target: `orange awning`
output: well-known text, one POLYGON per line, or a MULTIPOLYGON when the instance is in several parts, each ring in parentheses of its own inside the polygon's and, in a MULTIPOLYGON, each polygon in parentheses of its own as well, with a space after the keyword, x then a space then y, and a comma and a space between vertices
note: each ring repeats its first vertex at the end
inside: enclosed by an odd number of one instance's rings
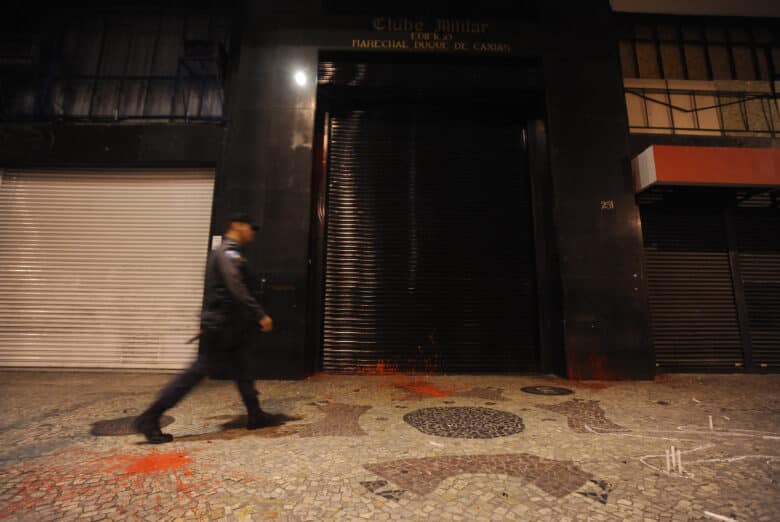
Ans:
POLYGON ((657 184, 668 185, 733 186, 756 187, 780 187, 780 149, 770 148, 744 148, 653 145, 637 156, 632 162, 635 185, 635 191, 639 192, 657 184))

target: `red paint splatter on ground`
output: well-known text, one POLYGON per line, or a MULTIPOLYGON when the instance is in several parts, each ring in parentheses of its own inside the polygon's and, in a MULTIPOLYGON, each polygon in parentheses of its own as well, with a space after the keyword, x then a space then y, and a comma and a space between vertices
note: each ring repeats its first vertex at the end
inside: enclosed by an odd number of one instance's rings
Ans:
POLYGON ((357 368, 354 372, 358 375, 383 376, 400 374, 400 371, 397 366, 385 361, 381 360, 372 365, 374 366, 357 368))
POLYGON ((125 471, 130 474, 149 473, 178 470, 191 463, 191 460, 186 452, 161 453, 154 451, 147 455, 139 457, 125 457, 121 460, 127 460, 132 463, 126 467, 125 471))
POLYGON ((401 400, 415 400, 424 397, 431 397, 440 398, 447 397, 455 393, 463 390, 463 388, 456 387, 454 388, 442 388, 429 382, 425 381, 411 379, 403 380, 396 380, 392 383, 394 387, 405 390, 408 394, 406 397, 401 398, 401 400))
POLYGON ((362 372, 367 374, 374 375, 394 375, 399 373, 397 366, 392 365, 384 361, 378 361, 373 368, 369 368, 362 372))
MULTIPOLYGON (((115 454, 78 450, 62 453, 57 463, 31 467, 29 463, 22 463, 5 470, 10 476, 16 473, 21 481, 5 490, 11 500, 0 506, 0 519, 16 516, 24 518, 42 509, 52 510, 51 519, 57 519, 67 514, 61 509, 68 505, 88 505, 99 504, 121 492, 134 491, 133 497, 117 497, 114 501, 118 518, 124 519, 141 517, 141 513, 128 504, 134 497, 155 495, 155 505, 148 508, 154 512, 174 506, 188 506, 198 517, 207 515, 197 504, 197 499, 214 487, 213 470, 191 470, 190 465, 194 463, 185 452, 162 453, 155 451, 142 454, 115 454), (163 495, 156 494, 161 491, 167 493, 163 495)), ((231 474, 232 479, 249 485, 259 479, 234 470, 231 474)))
MULTIPOLYGON (((387 361, 380 360, 372 366, 356 368, 352 371, 355 375, 376 376, 389 376, 402 375, 405 373, 397 365, 387 361)), ((419 370, 410 370, 411 375, 415 373, 429 375, 441 373, 441 370, 438 364, 428 359, 423 359, 413 366, 419 370)), ((311 375, 307 378, 314 380, 340 377, 341 375, 336 373, 318 372, 311 375)))
POLYGON ((447 397, 457 390, 444 390, 428 382, 412 382, 398 386, 407 391, 420 395, 425 395, 433 397, 447 397))

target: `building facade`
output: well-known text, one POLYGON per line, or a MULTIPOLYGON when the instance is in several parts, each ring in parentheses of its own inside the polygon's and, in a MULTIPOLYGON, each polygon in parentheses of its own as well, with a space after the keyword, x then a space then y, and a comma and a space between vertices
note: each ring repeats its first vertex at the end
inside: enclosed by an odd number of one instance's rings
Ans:
POLYGON ((3 46, 0 139, 0 270, 5 311, 0 313, 0 366, 175 369, 192 357, 205 257, 234 209, 248 210, 262 226, 248 256, 266 281, 263 299, 277 326, 273 335, 257 336, 257 374, 266 377, 298 378, 319 371, 546 372, 578 379, 649 378, 661 371, 762 371, 780 366, 777 164, 779 37, 777 19, 678 17, 616 14, 607 2, 481 2, 479 7, 455 9, 447 3, 329 1, 119 6, 32 14, 22 9, 3 46), (741 154, 702 170, 723 152, 741 154))

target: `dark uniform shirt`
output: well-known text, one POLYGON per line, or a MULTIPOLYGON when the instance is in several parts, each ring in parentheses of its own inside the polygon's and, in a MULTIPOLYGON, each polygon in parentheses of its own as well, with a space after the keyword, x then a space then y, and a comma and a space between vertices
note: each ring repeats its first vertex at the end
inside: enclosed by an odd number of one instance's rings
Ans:
POLYGON ((217 331, 228 327, 245 326, 250 322, 258 323, 266 314, 253 295, 248 283, 250 279, 247 263, 239 243, 224 236, 221 244, 212 250, 209 256, 206 269, 204 305, 201 316, 201 326, 204 331, 217 331))

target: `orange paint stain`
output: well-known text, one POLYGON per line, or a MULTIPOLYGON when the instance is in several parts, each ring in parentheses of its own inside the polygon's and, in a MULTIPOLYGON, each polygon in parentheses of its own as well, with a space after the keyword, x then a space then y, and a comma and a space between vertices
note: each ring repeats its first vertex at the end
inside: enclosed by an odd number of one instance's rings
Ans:
POLYGON ((365 375, 385 376, 390 375, 395 375, 400 373, 397 366, 391 364, 385 361, 380 360, 373 366, 361 368, 357 371, 358 374, 365 375))
POLYGON ((447 397, 457 390, 444 390, 430 383, 421 381, 419 382, 415 382, 400 384, 399 387, 411 393, 414 393, 420 395, 426 395, 432 397, 447 397))
POLYGON ((375 375, 390 375, 397 374, 399 371, 397 367, 387 363, 384 361, 378 361, 373 369, 368 372, 375 375))
POLYGON ((175 475, 176 485, 176 491, 179 492, 186 492, 190 489, 184 483, 178 475, 175 475))
MULTIPOLYGON (((142 454, 114 454, 74 451, 67 453, 66 463, 26 471, 24 480, 14 487, 13 495, 8 502, 0 506, 0 520, 23 513, 33 513, 42 505, 49 505, 52 497, 57 496, 57 502, 64 504, 76 503, 103 504, 107 495, 117 491, 135 490, 137 494, 150 496, 156 501, 149 508, 159 513, 172 502, 157 493, 162 490, 176 492, 176 503, 181 504, 189 499, 193 500, 213 485, 211 480, 191 480, 193 475, 197 476, 197 470, 188 469, 194 464, 186 452, 161 453, 154 451, 142 454), (73 459, 75 455, 88 457, 73 459), (44 497, 39 494, 46 491, 44 497)), ((118 516, 123 519, 133 519, 140 512, 136 509, 130 509, 117 500, 118 516)), ((55 505, 51 518, 58 518, 66 514, 55 505)), ((194 508, 196 515, 202 514, 194 508)))
POLYGON ((139 457, 128 457, 122 460, 126 460, 131 463, 126 467, 125 471, 130 474, 154 473, 163 471, 178 470, 190 464, 191 460, 186 452, 181 452, 161 453, 154 451, 147 455, 139 457))

